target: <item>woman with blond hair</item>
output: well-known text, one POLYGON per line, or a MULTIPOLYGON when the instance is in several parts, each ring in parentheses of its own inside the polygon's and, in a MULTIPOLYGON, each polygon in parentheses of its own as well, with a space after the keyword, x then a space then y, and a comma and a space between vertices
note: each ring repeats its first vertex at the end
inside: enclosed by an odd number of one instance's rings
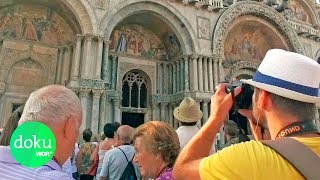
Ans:
POLYGON ((178 136, 174 129, 166 123, 158 121, 150 121, 138 127, 133 138, 134 140, 134 145, 136 152, 134 159, 134 161, 138 166, 141 172, 141 174, 145 179, 150 178, 158 180, 167 179, 173 179, 172 173, 172 169, 180 150, 180 146, 178 136))

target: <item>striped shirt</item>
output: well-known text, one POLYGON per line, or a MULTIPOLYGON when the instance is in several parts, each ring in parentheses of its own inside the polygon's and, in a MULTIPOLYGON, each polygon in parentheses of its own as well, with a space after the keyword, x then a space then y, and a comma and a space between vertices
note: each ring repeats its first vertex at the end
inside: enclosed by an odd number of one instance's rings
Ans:
POLYGON ((38 168, 30 168, 23 166, 16 161, 13 157, 10 151, 10 147, 8 146, 0 146, 0 180, 4 179, 8 180, 42 180, 46 179, 51 180, 72 180, 73 178, 67 175, 56 162, 52 160, 50 161, 45 165, 38 168))

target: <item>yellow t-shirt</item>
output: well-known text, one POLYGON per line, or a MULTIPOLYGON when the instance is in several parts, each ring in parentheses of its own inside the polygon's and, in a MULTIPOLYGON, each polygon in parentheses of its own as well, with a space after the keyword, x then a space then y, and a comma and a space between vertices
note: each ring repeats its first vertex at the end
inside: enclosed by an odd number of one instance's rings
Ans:
MULTIPOLYGON (((264 145, 258 141, 251 141, 249 142, 245 142, 227 147, 215 154, 205 158, 200 162, 200 168, 199 172, 202 180, 223 179, 266 179, 270 180, 281 179, 304 179, 300 174, 290 163, 285 160, 278 154, 272 149, 264 145)), ((320 155, 320 137, 315 138, 295 138, 306 145, 319 155, 320 155)))

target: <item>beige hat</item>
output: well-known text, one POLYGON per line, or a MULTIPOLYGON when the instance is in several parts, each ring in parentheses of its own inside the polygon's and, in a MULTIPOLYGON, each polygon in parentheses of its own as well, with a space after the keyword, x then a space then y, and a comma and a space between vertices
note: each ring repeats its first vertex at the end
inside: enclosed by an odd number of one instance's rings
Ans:
POLYGON ((186 123, 195 122, 201 119, 202 117, 202 111, 200 110, 200 106, 194 99, 189 97, 185 97, 182 101, 179 106, 174 109, 174 113, 173 113, 175 118, 182 122, 188 122, 186 123))

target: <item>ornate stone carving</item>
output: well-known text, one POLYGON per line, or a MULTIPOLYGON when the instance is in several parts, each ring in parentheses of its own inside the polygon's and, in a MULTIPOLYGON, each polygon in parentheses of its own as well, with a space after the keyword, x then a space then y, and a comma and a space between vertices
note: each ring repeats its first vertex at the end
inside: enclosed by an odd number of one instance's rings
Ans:
POLYGON ((252 69, 258 69, 259 64, 251 61, 236 61, 235 63, 234 61, 230 70, 226 75, 224 80, 227 81, 229 81, 232 75, 236 72, 241 69, 247 68, 252 69))
POLYGON ((92 90, 93 96, 95 98, 100 98, 100 97, 103 92, 102 90, 92 90))
POLYGON ((155 89, 151 87, 156 87, 153 85, 157 82, 155 82, 156 77, 155 76, 156 70, 156 66, 146 65, 141 65, 137 66, 137 65, 133 63, 123 62, 120 61, 119 64, 119 77, 118 88, 116 89, 121 89, 122 87, 122 79, 127 72, 134 69, 138 69, 146 73, 149 77, 146 77, 146 79, 150 79, 151 83, 146 83, 147 87, 147 89, 152 95, 155 91, 155 89))
POLYGON ((98 89, 102 89, 100 90, 106 89, 111 85, 106 82, 107 81, 102 80, 88 79, 83 79, 83 77, 80 81, 80 88, 98 89))
POLYGON ((83 97, 88 97, 88 96, 91 91, 91 89, 83 88, 81 88, 80 91, 80 96, 83 97))
POLYGON ((289 23, 284 23, 288 21, 280 14, 274 9, 259 2, 249 1, 245 1, 241 2, 237 2, 235 6, 230 6, 221 16, 219 20, 216 25, 216 29, 214 33, 213 46, 213 53, 224 57, 224 42, 227 34, 226 34, 228 26, 232 21, 236 20, 237 17, 247 15, 255 16, 266 19, 268 21, 272 22, 277 28, 283 36, 287 39, 290 46, 290 49, 294 51, 299 53, 303 53, 303 47, 296 34, 292 29, 289 23))
POLYGON ((198 33, 198 37, 199 39, 203 39, 210 40, 210 20, 208 18, 204 18, 204 17, 197 16, 197 23, 198 33))

